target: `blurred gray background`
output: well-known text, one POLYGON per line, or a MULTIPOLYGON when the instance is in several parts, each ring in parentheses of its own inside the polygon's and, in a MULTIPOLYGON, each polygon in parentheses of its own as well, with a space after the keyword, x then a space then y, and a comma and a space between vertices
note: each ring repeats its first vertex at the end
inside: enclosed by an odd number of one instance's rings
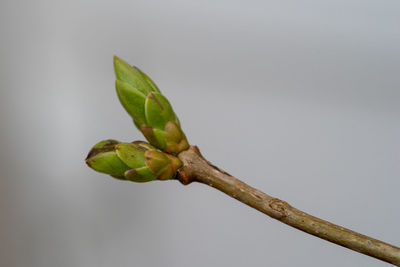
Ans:
POLYGON ((391 243, 400 245, 399 179, 400 171, 400 74, 400 5, 399 1, 161 1, 30 1, 2 0, 0 8, 0 117, 1 121, 0 184, 0 267, 125 266, 389 266, 381 262, 307 235, 271 219, 213 189, 197 184, 184 187, 177 181, 138 184, 119 181, 93 171, 85 165, 84 158, 92 145, 106 137, 126 141, 143 139, 118 101, 114 87, 112 56, 117 55, 147 72, 172 102, 190 142, 197 145, 209 160, 250 184, 312 214, 391 243))

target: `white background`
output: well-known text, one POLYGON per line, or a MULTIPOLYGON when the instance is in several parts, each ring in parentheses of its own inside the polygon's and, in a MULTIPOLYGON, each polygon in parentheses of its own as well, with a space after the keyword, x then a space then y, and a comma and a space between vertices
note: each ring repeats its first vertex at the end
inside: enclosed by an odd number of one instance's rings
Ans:
POLYGON ((400 169, 400 74, 400 1, 394 1, 96 1, 20 1, 2 0, 0 6, 0 134, 0 265, 4 267, 186 266, 389 266, 384 263, 310 236, 271 219, 211 188, 197 184, 184 187, 175 181, 140 184, 119 181, 93 171, 85 165, 84 159, 91 146, 102 139, 112 138, 124 141, 143 139, 118 101, 115 91, 112 58, 114 54, 141 68, 153 78, 172 103, 191 144, 196 144, 209 160, 248 183, 309 213, 394 244, 400 245, 399 181, 400 169))

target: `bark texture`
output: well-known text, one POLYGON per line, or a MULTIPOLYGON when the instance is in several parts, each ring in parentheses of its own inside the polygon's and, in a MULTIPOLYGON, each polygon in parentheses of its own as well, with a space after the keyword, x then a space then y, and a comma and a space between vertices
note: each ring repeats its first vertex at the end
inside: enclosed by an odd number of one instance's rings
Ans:
POLYGON ((183 167, 179 169, 177 178, 185 185, 194 182, 199 182, 215 188, 240 201, 249 206, 254 208, 267 215, 288 225, 310 234, 350 249, 395 265, 400 266, 400 248, 383 242, 312 216, 293 207, 286 202, 268 195, 259 190, 252 187, 221 170, 206 160, 200 153, 197 147, 191 146, 188 150, 181 152, 179 156, 183 163, 183 167))

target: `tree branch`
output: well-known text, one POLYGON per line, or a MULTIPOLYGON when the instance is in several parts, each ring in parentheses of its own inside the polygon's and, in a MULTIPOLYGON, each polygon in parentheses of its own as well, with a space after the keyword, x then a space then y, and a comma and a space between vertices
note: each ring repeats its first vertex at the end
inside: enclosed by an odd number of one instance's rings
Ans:
POLYGON ((188 150, 181 152, 179 156, 183 163, 183 167, 178 170, 178 179, 185 185, 194 182, 199 182, 211 186, 277 220, 305 232, 336 244, 395 265, 400 266, 400 248, 394 246, 358 233, 315 217, 299 210, 293 207, 286 202, 268 195, 248 185, 216 167, 204 159, 197 147, 191 146, 188 150))

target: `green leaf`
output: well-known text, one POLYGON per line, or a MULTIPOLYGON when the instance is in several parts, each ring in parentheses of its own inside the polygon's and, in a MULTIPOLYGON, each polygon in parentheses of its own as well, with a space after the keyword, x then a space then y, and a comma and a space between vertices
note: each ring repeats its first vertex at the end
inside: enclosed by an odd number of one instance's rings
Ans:
POLYGON ((114 57, 114 68, 117 79, 118 80, 125 82, 132 86, 136 88, 144 94, 146 95, 152 91, 154 90, 152 86, 146 80, 139 69, 135 67, 130 66, 130 65, 121 59, 115 56, 114 57))
POLYGON ((168 121, 176 121, 176 116, 168 100, 162 94, 155 92, 148 94, 146 99, 145 106, 145 112, 147 123, 154 128, 164 130, 165 126, 168 121))
POLYGON ((142 126, 144 122, 140 122, 134 119, 133 118, 133 122, 137 129, 141 131, 141 126, 142 126))
POLYGON ((146 166, 145 164, 146 160, 144 154, 146 150, 144 148, 132 143, 121 143, 117 145, 116 145, 115 149, 118 156, 123 162, 131 168, 140 168, 146 166))
POLYGON ((145 137, 149 142, 152 145, 158 148, 162 148, 162 146, 160 142, 158 140, 154 133, 154 129, 150 126, 146 125, 141 125, 140 130, 145 137))
POLYGON ((166 134, 166 138, 167 144, 172 143, 178 144, 184 137, 184 135, 182 131, 177 123, 173 121, 169 121, 166 125, 165 130, 166 134))
POLYGON ((144 148, 146 150, 156 150, 156 148, 148 143, 144 141, 134 141, 131 143, 138 145, 140 147, 144 148))
POLYGON ((127 112, 133 117, 137 124, 146 124, 145 111, 145 104, 146 100, 145 96, 138 90, 127 83, 123 82, 119 80, 116 80, 116 88, 119 99, 121 103, 127 112))
POLYGON ((92 149, 100 149, 110 147, 114 147, 115 145, 119 143, 119 141, 111 139, 109 139, 101 141, 94 145, 92 149))
POLYGON ((114 151, 114 149, 115 145, 119 143, 119 141, 110 139, 106 140, 101 141, 94 145, 88 154, 86 159, 88 159, 98 154, 98 153, 110 151, 114 151))
POLYGON ((159 92, 160 94, 160 91, 156 84, 143 72, 138 68, 136 67, 139 72, 140 72, 143 77, 147 82, 153 89, 152 91, 155 92, 159 92))
POLYGON ((156 180, 157 176, 150 171, 147 167, 143 167, 141 168, 140 168, 129 170, 125 172, 125 177, 129 180, 136 182, 147 182, 151 181, 156 180))
POLYGON ((171 161, 169 157, 165 153, 155 150, 145 151, 145 156, 147 160, 146 165, 153 173, 158 174, 159 174, 159 172, 163 170, 171 164, 171 161))
POLYGON ((97 171, 115 176, 120 176, 124 174, 124 172, 130 169, 130 167, 125 164, 121 160, 114 151, 109 151, 107 152, 101 152, 87 159, 86 162, 91 168, 97 171))
POLYGON ((156 146, 160 149, 163 149, 166 145, 166 135, 165 131, 157 129, 153 129, 153 133, 155 138, 157 141, 158 146, 156 146))

